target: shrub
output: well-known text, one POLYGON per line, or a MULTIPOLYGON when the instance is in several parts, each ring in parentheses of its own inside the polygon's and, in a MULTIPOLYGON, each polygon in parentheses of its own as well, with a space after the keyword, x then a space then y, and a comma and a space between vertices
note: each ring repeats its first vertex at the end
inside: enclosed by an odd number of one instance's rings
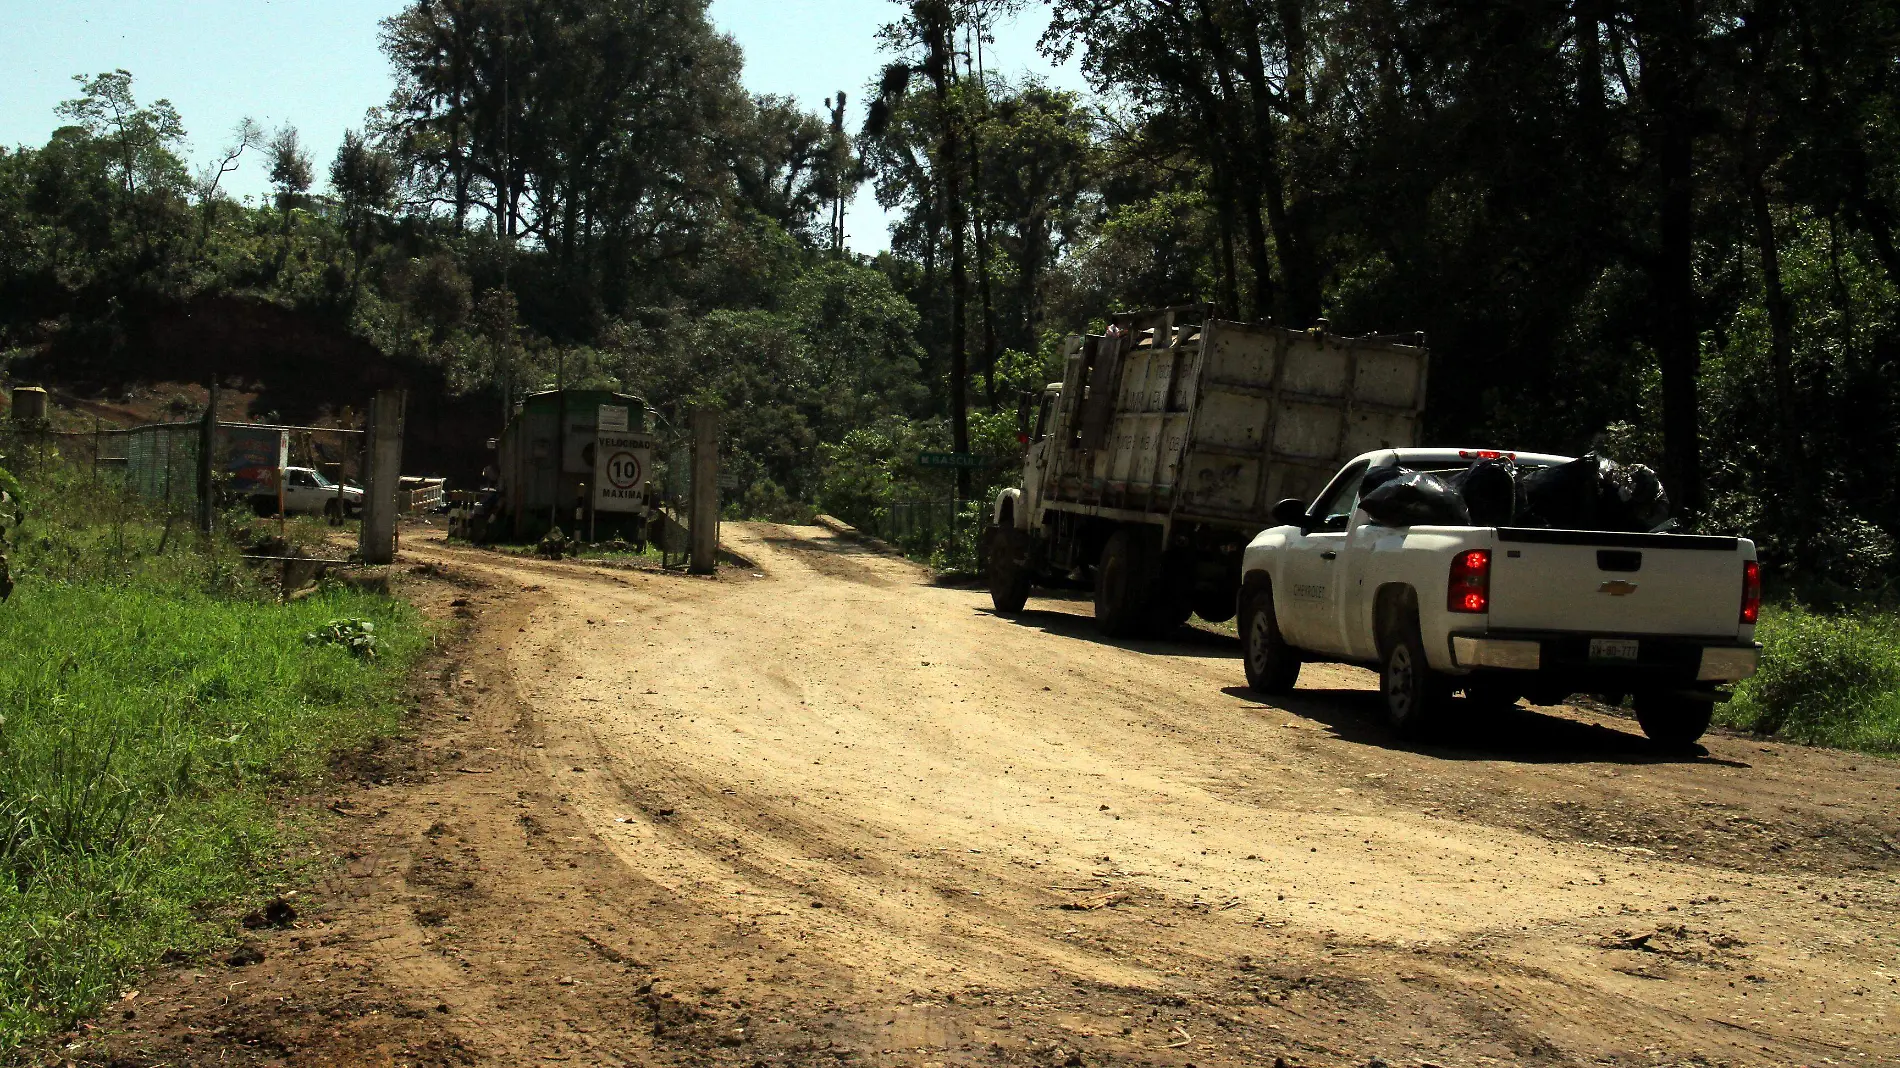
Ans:
POLYGON ((1760 673, 1737 688, 1735 700, 1720 709, 1720 719, 1729 725, 1800 742, 1888 752, 1900 751, 1900 618, 1891 612, 1867 611, 1827 615, 1797 607, 1785 607, 1765 612, 1758 636, 1765 646, 1760 673))

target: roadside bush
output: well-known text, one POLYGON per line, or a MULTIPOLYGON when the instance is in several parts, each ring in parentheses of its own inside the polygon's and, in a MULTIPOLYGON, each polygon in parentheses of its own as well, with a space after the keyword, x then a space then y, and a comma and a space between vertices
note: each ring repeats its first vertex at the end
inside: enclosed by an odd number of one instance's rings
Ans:
POLYGON ((1760 674, 1738 686, 1734 700, 1718 709, 1719 720, 1731 726, 1802 742, 1882 752, 1900 752, 1900 615, 1868 610, 1850 614, 1823 614, 1796 607, 1765 610, 1757 635, 1765 647, 1760 674))

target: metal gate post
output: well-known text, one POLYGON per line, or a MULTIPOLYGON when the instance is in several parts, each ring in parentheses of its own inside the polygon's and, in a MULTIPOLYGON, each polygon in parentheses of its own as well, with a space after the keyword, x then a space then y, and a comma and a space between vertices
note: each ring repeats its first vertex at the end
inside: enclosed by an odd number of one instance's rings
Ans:
POLYGON ((719 413, 706 407, 694 410, 692 421, 693 438, 691 467, 690 544, 689 571, 694 574, 713 574, 716 570, 716 557, 719 538, 719 466, 718 447, 719 413))
POLYGON ((359 547, 363 562, 374 565, 387 565, 394 561, 404 413, 406 394, 399 389, 377 392, 370 410, 367 448, 368 458, 359 547))

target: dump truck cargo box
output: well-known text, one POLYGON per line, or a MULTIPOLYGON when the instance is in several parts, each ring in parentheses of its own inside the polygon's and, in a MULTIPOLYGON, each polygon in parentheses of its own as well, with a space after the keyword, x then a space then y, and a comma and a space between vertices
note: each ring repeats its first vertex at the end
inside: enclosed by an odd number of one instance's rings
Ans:
POLYGON ((1425 396, 1428 355, 1423 345, 1386 337, 1351 337, 1201 317, 1194 306, 1116 318, 1105 335, 1069 339, 1063 389, 1068 425, 1058 428, 1063 447, 1056 449, 1046 501, 1052 506, 1125 513, 1143 513, 1252 529, 1266 527, 1278 499, 1314 496, 1345 459, 1373 449, 1415 445, 1425 396))

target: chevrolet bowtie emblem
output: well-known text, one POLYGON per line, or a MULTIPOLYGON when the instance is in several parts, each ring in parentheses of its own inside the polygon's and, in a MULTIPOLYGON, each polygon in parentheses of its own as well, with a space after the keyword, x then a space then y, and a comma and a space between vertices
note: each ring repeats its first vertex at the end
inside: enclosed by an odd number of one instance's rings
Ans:
POLYGON ((1628 596, 1638 590, 1638 584, 1622 580, 1613 580, 1602 583, 1599 587, 1599 592, 1618 597, 1628 596))

